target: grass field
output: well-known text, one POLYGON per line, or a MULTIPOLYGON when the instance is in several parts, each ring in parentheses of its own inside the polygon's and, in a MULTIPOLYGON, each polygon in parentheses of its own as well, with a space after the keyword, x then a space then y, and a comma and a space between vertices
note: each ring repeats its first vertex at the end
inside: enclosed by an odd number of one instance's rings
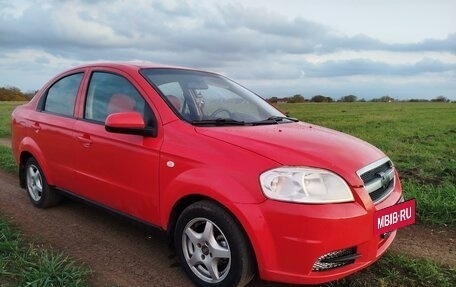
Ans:
POLYGON ((3 146, 0 146, 0 168, 10 173, 13 173, 17 172, 17 166, 14 160, 11 150, 11 148, 3 146))
POLYGON ((442 103, 334 103, 332 104, 291 104, 279 105, 280 109, 301 120, 341 131, 353 135, 373 144, 379 148, 392 158, 400 172, 402 179, 417 183, 439 185, 448 182, 456 185, 456 104, 442 103))
MULTIPOLYGON (((304 103, 306 104, 280 104, 279 108, 293 116, 307 122, 328 127, 356 136, 373 144, 385 152, 394 162, 402 178, 403 188, 407 198, 417 198, 418 219, 422 224, 432 226, 446 226, 452 228, 456 225, 456 104, 434 103, 341 103, 319 104, 304 103)), ((388 253, 373 266, 351 277, 329 284, 330 287, 351 286, 456 286, 456 271, 453 267, 441 266, 429 261, 415 259, 392 253, 388 253)), ((0 103, 0 137, 9 137, 9 113, 17 103, 0 103)), ((15 173, 16 167, 12 161, 11 150, 6 147, 0 147, 0 168, 15 173)), ((73 280, 84 280, 87 276, 85 269, 75 269, 74 274, 81 274, 73 280)), ((44 259, 34 258, 35 265, 41 260, 50 261, 45 257, 55 253, 46 251, 41 253, 44 259)), ((16 283, 24 279, 12 276, 9 280, 16 283)), ((6 261, 0 257, 0 274, 6 261)), ((15 274, 18 267, 14 267, 12 271, 3 271, 15 274)), ((74 262, 68 260, 70 269, 74 267, 74 262)), ((0 248, 0 255, 5 256, 5 250, 0 248)), ((57 254, 57 260, 65 257, 57 254)), ((14 286, 7 281, 5 285, 14 286)), ((0 286, 4 285, 0 278, 0 286)), ((0 240, 0 246, 5 246, 0 240)), ((19 261, 15 266, 21 266, 19 261)), ((5 231, 1 230, 0 235, 5 231)))
MULTIPOLYGON (((88 278, 90 274, 90 269, 78 263, 72 259, 52 250, 51 248, 46 248, 24 241, 19 231, 12 227, 10 223, 0 217, 0 286, 41 286, 45 287, 52 286, 67 286, 71 287, 84 286, 88 286, 88 278)), ((22 102, 0 102, 0 138, 11 136, 10 127, 11 111, 18 105, 22 104, 22 102)), ((12 156, 10 147, 0 146, 0 168, 10 173, 17 173, 17 167, 12 156)))
POLYGON ((0 218, 0 286, 41 286, 45 287, 52 286, 66 286, 70 287, 83 286, 87 286, 87 280, 90 273, 89 269, 60 253, 53 252, 46 248, 32 244, 26 244, 23 240, 20 233, 9 224, 4 219, 0 218))
POLYGON ((325 287, 362 287, 379 286, 383 287, 412 286, 419 286, 426 287, 431 286, 448 287, 452 287, 456 286, 456 269, 449 267, 442 267, 430 261, 410 258, 402 255, 389 252, 378 261, 373 266, 345 279, 327 284, 325 287))
MULTIPOLYGON (((419 221, 427 225, 456 227, 456 103, 356 103, 314 103, 292 104, 278 104, 279 109, 300 120, 338 130, 353 135, 373 144, 382 150, 393 160, 400 174, 406 198, 417 198, 417 216, 419 221)), ((10 137, 10 114, 13 108, 22 103, 16 102, 1 102, 0 107, 0 137, 10 137)), ((12 173, 16 170, 8 149, 1 146, 0 151, 0 166, 12 173)))
POLYGON ((9 137, 10 135, 10 127, 11 113, 16 106, 21 104, 24 102, 0 102, 0 137, 9 137))

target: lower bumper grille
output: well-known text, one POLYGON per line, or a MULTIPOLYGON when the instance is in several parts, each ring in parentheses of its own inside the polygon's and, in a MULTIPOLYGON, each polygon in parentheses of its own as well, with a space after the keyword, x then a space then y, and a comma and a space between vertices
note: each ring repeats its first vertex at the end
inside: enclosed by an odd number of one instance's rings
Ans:
POLYGON ((360 255, 356 253, 356 247, 348 248, 330 252, 319 257, 313 266, 312 271, 324 271, 344 266, 354 263, 356 259, 360 257, 360 255))

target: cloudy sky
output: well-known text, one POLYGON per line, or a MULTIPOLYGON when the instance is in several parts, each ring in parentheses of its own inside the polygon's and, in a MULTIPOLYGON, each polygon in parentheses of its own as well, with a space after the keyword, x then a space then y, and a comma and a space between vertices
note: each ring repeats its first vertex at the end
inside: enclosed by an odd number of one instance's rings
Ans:
POLYGON ((371 0, 301 0, 186 0, 66 0, 46 1, 0 0, 0 86, 15 86, 25 91, 37 90, 52 76, 70 67, 88 62, 108 60, 144 60, 159 63, 206 69, 224 74, 265 97, 301 94, 307 98, 320 94, 336 98, 350 94, 367 99, 388 95, 398 99, 419 98, 434 98, 441 95, 456 101, 456 0, 371 0))

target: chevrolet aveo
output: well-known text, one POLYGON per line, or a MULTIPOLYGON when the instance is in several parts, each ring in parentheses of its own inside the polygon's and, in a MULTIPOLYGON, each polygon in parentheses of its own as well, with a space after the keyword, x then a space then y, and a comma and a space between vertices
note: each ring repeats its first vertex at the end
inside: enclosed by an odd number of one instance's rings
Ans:
POLYGON ((144 63, 99 63, 70 69, 47 83, 30 102, 15 109, 12 114, 12 143, 14 156, 19 166, 20 185, 25 187, 34 206, 44 208, 58 204, 63 194, 75 196, 161 229, 167 232, 185 272, 198 286, 244 286, 257 274, 263 280, 309 284, 321 283, 339 279, 366 267, 376 261, 392 243, 396 232, 374 236, 374 211, 397 204, 403 200, 398 174, 389 158, 379 150, 366 142, 342 133, 287 117, 254 93, 220 75, 197 70, 144 63))

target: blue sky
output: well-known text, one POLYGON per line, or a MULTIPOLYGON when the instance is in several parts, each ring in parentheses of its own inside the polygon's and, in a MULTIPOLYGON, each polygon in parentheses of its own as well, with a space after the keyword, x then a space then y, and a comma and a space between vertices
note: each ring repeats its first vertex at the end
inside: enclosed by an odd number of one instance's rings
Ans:
POLYGON ((205 69, 224 74, 265 97, 300 94, 309 98, 319 93, 336 99, 349 94, 368 99, 388 95, 398 99, 421 98, 434 98, 441 95, 456 101, 456 1, 394 0, 372 1, 350 0, 341 1, 331 0, 283 0, 279 1, 259 0, 230 1, 194 0, 139 1, 78 0, 42 1, 0 0, 0 86, 15 86, 25 91, 38 89, 51 77, 67 68, 87 62, 111 60, 119 61, 140 60, 205 69))

